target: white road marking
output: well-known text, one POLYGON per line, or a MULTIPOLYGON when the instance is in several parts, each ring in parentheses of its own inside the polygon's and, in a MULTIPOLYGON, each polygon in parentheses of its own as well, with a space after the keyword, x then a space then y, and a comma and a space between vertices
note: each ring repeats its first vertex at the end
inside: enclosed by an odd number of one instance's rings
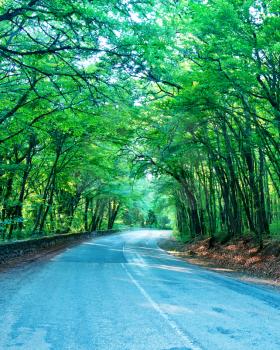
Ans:
MULTIPOLYGON (((122 262, 122 266, 133 283, 141 293, 147 300, 156 312, 158 312, 160 315, 177 334, 182 340, 184 342, 184 346, 188 347, 191 350, 203 350, 193 342, 190 337, 187 336, 177 325, 174 321, 170 319, 168 315, 161 309, 160 305, 155 302, 145 290, 133 276, 128 270, 126 264, 122 262)), ((123 245, 123 252, 125 247, 123 245)))

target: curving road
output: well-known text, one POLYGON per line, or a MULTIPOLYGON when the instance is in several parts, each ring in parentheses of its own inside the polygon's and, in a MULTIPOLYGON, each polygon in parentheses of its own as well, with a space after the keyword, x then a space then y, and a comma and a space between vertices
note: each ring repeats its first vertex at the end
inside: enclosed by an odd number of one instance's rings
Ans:
POLYGON ((218 350, 280 350, 280 293, 269 288, 241 282, 181 261, 168 255, 157 247, 157 242, 160 237, 168 236, 168 232, 160 231, 134 231, 92 240, 65 251, 46 262, 32 263, 21 268, 16 268, 0 275, 0 318, 1 326, 0 349, 53 350, 218 350))

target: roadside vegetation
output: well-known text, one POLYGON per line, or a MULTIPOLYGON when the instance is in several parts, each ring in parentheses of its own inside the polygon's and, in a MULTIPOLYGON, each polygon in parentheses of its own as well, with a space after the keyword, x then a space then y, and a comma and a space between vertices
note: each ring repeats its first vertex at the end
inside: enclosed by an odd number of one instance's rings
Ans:
POLYGON ((280 44, 279 0, 242 2, 234 0, 203 1, 195 0, 88 1, 2 0, 0 4, 0 208, 1 212, 0 231, 2 240, 20 239, 48 234, 134 226, 172 228, 182 242, 211 238, 222 243, 248 237, 262 249, 265 241, 280 235, 280 44))

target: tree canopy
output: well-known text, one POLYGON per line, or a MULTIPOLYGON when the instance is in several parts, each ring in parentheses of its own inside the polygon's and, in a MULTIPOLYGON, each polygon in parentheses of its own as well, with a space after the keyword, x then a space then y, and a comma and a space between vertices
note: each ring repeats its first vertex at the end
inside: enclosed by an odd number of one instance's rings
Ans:
POLYGON ((277 233, 280 228, 279 180, 280 176, 279 134, 280 130, 280 45, 279 1, 196 0, 180 1, 140 0, 88 1, 2 0, 0 4, 0 162, 0 186, 1 234, 3 239, 13 239, 49 233, 113 228, 114 224, 156 227, 174 227, 182 240, 210 236, 225 240, 252 233, 261 246, 264 237, 277 233))

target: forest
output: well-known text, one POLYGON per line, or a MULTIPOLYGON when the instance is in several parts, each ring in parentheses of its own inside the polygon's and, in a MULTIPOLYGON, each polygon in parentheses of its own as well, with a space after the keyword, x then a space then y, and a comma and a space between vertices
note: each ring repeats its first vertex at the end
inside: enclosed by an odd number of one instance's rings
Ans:
POLYGON ((172 228, 182 241, 214 236, 225 243, 235 237, 253 236, 261 248, 264 239, 280 236, 280 0, 139 0, 74 0, 0 0, 0 234, 3 241, 63 233, 127 227, 147 227, 172 228))

